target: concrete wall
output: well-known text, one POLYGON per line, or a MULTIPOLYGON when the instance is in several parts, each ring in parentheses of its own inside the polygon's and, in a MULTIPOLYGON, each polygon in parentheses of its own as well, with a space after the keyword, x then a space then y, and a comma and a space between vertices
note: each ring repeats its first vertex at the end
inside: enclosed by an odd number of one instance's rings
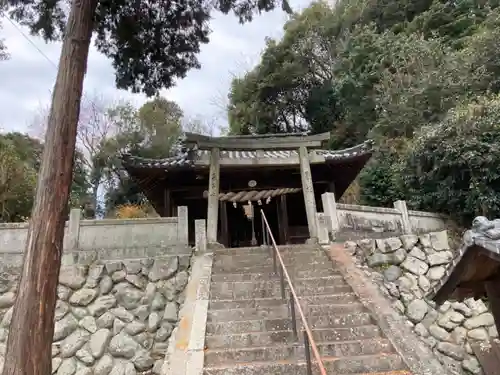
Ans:
POLYGON ((427 233, 433 231, 439 231, 445 229, 445 219, 442 215, 426 212, 408 210, 405 201, 398 201, 394 202, 394 208, 389 208, 344 204, 336 203, 334 193, 324 193, 322 196, 324 222, 331 236, 337 239, 346 240, 350 239, 354 240, 368 237, 379 238, 404 234, 413 234, 427 233))
POLYGON ((386 233, 391 233, 398 234, 403 232, 402 216, 400 212, 393 208, 386 208, 355 205, 341 204, 337 204, 337 214, 339 226, 341 230, 365 232, 386 233))
MULTIPOLYGON (((64 247, 65 251, 74 250, 108 249, 146 247, 160 247, 175 244, 188 244, 187 207, 178 207, 178 217, 131 219, 80 220, 80 210, 72 210, 70 217, 65 229, 64 247)), ((24 252, 28 229, 28 223, 9 223, 0 225, 0 253, 8 253, 15 254, 24 252)))
POLYGON ((415 233, 426 233, 445 229, 445 224, 444 217, 441 215, 433 213, 420 211, 408 210, 409 217, 411 226, 417 229, 415 233))

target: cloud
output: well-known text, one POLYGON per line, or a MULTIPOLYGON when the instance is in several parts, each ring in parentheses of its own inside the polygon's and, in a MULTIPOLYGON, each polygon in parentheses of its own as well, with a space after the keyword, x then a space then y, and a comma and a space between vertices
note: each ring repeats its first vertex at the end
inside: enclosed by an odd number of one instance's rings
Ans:
MULTIPOLYGON (((256 17, 253 22, 243 25, 232 15, 215 14, 210 24, 212 31, 209 44, 203 46, 199 56, 202 67, 198 70, 193 70, 173 88, 163 91, 162 95, 178 103, 188 117, 204 118, 210 121, 215 121, 222 126, 226 125, 225 102, 232 78, 243 73, 257 63, 261 52, 265 45, 265 37, 280 37, 283 25, 287 17, 280 9, 256 17)), ((30 36, 28 31, 5 20, 0 36, 4 37, 11 59, 0 63, 0 129, 7 130, 27 131, 30 123, 40 108, 49 105, 57 71, 56 67, 61 47, 59 43, 46 44, 42 39, 30 36), (23 36, 19 29, 27 36, 31 43, 23 36)), ((110 102, 121 100, 129 100, 138 105, 144 102, 145 96, 115 89, 114 72, 108 59, 91 46, 84 90, 92 95, 98 94, 110 102)), ((303 8, 310 1, 304 0, 294 0, 291 5, 296 8, 303 8)))

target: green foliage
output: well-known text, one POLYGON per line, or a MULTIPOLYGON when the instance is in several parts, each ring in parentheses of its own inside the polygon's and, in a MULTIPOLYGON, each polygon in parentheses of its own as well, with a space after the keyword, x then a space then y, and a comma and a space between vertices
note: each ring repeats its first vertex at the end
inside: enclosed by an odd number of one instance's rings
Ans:
MULTIPOLYGON (((6 60, 9 58, 9 54, 7 53, 7 49, 2 38, 0 38, 0 61, 5 60, 6 60)), ((2 29, 2 25, 0 20, 0 30, 2 29)))
MULTIPOLYGON (((333 7, 324 2, 315 2, 294 17, 285 25, 281 40, 269 40, 258 65, 243 76, 233 80, 229 97, 228 115, 231 133, 239 134, 295 132, 309 131, 313 133, 331 131, 330 148, 341 148, 360 143, 368 137, 374 139, 379 148, 360 176, 360 198, 366 205, 391 206, 396 199, 407 199, 417 207, 429 210, 461 214, 466 221, 474 213, 473 204, 483 208, 488 201, 494 213, 496 203, 492 201, 496 187, 491 187, 488 194, 483 182, 474 184, 477 188, 474 193, 449 200, 436 198, 448 192, 441 188, 441 180, 461 182, 453 173, 447 177, 433 172, 446 170, 446 164, 452 161, 437 151, 438 157, 420 156, 413 165, 407 159, 407 149, 412 150, 415 133, 421 138, 428 129, 440 128, 445 123, 462 123, 454 113, 457 104, 473 102, 477 96, 498 94, 500 90, 500 2, 496 0, 461 0, 457 1, 429 0, 394 1, 340 0, 333 7), (417 166, 424 161, 425 176, 413 179, 409 187, 406 169, 417 166)), ((469 151, 457 144, 453 157, 459 160, 469 151)), ((448 137, 455 137, 450 129, 441 140, 445 145, 448 137)))
POLYGON ((407 154, 402 169, 402 177, 408 202, 415 208, 446 213, 468 225, 474 216, 481 215, 497 218, 500 214, 500 176, 498 169, 500 162, 500 97, 496 96, 491 98, 479 98, 471 104, 460 106, 450 112, 448 116, 440 123, 421 130, 407 154))
MULTIPOLYGON (((212 10, 218 10, 226 14, 231 11, 237 15, 241 22, 250 21, 255 13, 274 9, 277 4, 276 0, 270 0, 255 2, 248 0, 221 0, 210 4, 202 0, 186 1, 157 0, 151 1, 121 0, 117 1, 103 0, 93 0, 97 5, 94 16, 94 26, 95 44, 98 50, 111 59, 116 72, 116 87, 153 95, 158 93, 160 89, 172 87, 176 78, 183 78, 189 69, 201 67, 196 55, 200 50, 200 46, 209 42, 209 22, 212 10)), ((67 0, 6 0, 8 14, 31 29, 32 33, 41 35, 47 40, 56 40, 62 37, 66 23, 67 0)), ((281 5, 284 10, 291 13, 287 0, 282 0, 281 5)))
POLYGON ((15 146, 11 143, 0 137, 0 222, 14 222, 25 221, 29 216, 33 202, 34 193, 36 184, 36 172, 33 167, 23 160, 16 150, 15 146))
POLYGON ((136 156, 151 158, 160 158, 170 156, 172 147, 182 131, 183 112, 176 103, 160 97, 156 97, 137 109, 129 103, 120 104, 109 109, 108 116, 109 121, 113 124, 114 134, 102 140, 93 164, 95 167, 93 173, 95 179, 103 175, 106 187, 105 206, 106 213, 112 211, 117 205, 140 204, 145 203, 145 198, 135 182, 131 180, 123 170, 121 163, 121 154, 130 153, 136 156))
POLYGON ((427 10, 418 14, 408 27, 408 32, 422 34, 427 38, 439 37, 445 44, 457 49, 464 47, 464 44, 468 37, 474 34, 481 25, 488 18, 492 11, 497 9, 500 4, 499 0, 470 0, 448 1, 440 1, 434 0, 427 10))
POLYGON ((403 138, 386 141, 380 140, 380 145, 374 156, 361 172, 359 178, 361 187, 360 192, 360 199, 362 204, 381 207, 393 207, 393 202, 399 199, 404 199, 404 193, 402 186, 400 172, 400 158, 403 151, 407 146, 407 141, 403 138))
POLYGON ((260 63, 243 77, 234 79, 230 92, 228 114, 231 132, 244 134, 333 130, 332 147, 350 146, 361 141, 374 132, 388 136, 412 136, 413 132, 424 124, 439 121, 462 97, 487 90, 496 90, 498 85, 496 78, 500 73, 497 62, 499 20, 496 10, 498 1, 471 1, 447 2, 426 0, 401 2, 354 0, 342 0, 333 7, 323 2, 315 2, 287 23, 281 41, 269 40, 260 63))
MULTIPOLYGON (((378 37, 376 42, 379 46, 378 50, 383 51, 382 46, 386 46, 385 51, 379 55, 385 67, 380 72, 380 78, 376 87, 375 103, 378 110, 378 116, 371 133, 382 134, 386 137, 403 137, 411 138, 415 130, 426 124, 438 121, 456 104, 457 100, 475 90, 475 82, 470 75, 472 63, 464 54, 455 53, 448 47, 435 39, 423 39, 414 34, 405 37, 386 32, 378 37)), ((479 77, 479 71, 473 78, 479 77)))
POLYGON ((169 152, 181 133, 181 122, 183 115, 181 108, 175 103, 167 100, 161 97, 158 97, 153 100, 145 103, 139 110, 137 114, 140 125, 141 133, 146 143, 143 147, 142 155, 146 157, 158 157, 165 156, 165 152, 169 152))
POLYGON ((500 10, 499 9, 489 14, 482 25, 477 29, 476 33, 466 39, 465 45, 461 55, 471 61, 470 72, 468 75, 470 80, 474 82, 477 91, 498 93, 500 90, 500 10))
POLYGON ((228 110, 229 123, 231 133, 266 133, 299 132, 307 130, 308 126, 306 115, 310 119, 315 117, 311 111, 312 105, 307 114, 305 106, 311 96, 311 91, 320 88, 331 75, 330 64, 329 55, 323 42, 328 40, 329 31, 328 20, 333 17, 333 12, 326 3, 314 3, 300 14, 294 15, 290 21, 285 25, 285 35, 281 41, 268 40, 261 62, 255 69, 240 79, 234 79, 229 96, 230 102, 228 110))
MULTIPOLYGON (((0 134, 0 164, 4 166, 1 173, 0 201, 1 221, 8 222, 22 221, 30 217, 36 184, 37 176, 41 163, 41 157, 43 150, 43 144, 38 140, 27 135, 16 132, 0 134)), ((70 207, 84 207, 88 201, 90 185, 88 179, 87 171, 84 164, 82 152, 76 150, 69 204, 70 207)))

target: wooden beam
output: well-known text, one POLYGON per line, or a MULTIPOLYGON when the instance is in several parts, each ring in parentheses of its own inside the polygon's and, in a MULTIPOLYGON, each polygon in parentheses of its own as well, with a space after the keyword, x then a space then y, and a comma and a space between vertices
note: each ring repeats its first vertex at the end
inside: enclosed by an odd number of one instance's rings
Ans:
MULTIPOLYGON (((225 167, 227 169, 235 169, 244 167, 246 169, 268 167, 270 168, 277 167, 289 168, 295 166, 299 166, 299 159, 297 155, 292 155, 286 158, 268 157, 260 157, 252 158, 254 157, 240 158, 224 157, 220 159, 220 163, 221 167, 225 167)), ((308 157, 310 164, 325 164, 326 159, 325 159, 324 155, 310 153, 308 157)), ((208 166, 210 162, 208 156, 202 155, 196 160, 195 165, 198 167, 204 167, 208 166)), ((296 142, 295 146, 300 146, 299 142, 296 142)), ((276 150, 275 146, 270 149, 276 150)), ((288 150, 287 146, 284 150, 288 150)))
MULTIPOLYGON (((285 188, 301 188, 301 184, 299 179, 295 184, 293 181, 282 181, 281 179, 279 184, 259 184, 257 187, 253 188, 248 187, 246 182, 237 184, 233 182, 233 186, 229 188, 228 184, 221 184, 220 193, 234 192, 256 190, 271 190, 285 188)), ((186 186, 175 188, 170 189, 172 193, 178 193, 199 194, 202 196, 203 192, 207 190, 206 184, 203 186, 186 186)), ((324 184, 329 183, 326 181, 314 181, 315 186, 324 184)))
POLYGON ((471 346, 472 350, 477 358, 485 375, 497 375, 500 364, 500 344, 495 340, 490 340, 489 345, 482 342, 471 342, 471 346))
POLYGON ((490 305, 491 311, 494 317, 496 327, 498 332, 500 332, 500 278, 493 281, 489 281, 485 283, 485 288, 488 300, 490 305))
POLYGON ((468 249, 465 254, 455 267, 446 282, 442 285, 433 298, 434 301, 439 305, 448 299, 448 297, 452 295, 460 282, 462 276, 466 270, 468 265, 472 264, 475 255, 471 249, 468 249))
POLYGON ((215 147, 221 150, 239 150, 243 151, 258 150, 284 150, 297 149, 302 146, 309 148, 323 148, 330 138, 330 132, 312 135, 296 135, 288 134, 280 136, 274 135, 238 136, 217 137, 213 137, 192 133, 186 133, 184 143, 189 147, 196 147, 201 150, 208 150, 215 147))

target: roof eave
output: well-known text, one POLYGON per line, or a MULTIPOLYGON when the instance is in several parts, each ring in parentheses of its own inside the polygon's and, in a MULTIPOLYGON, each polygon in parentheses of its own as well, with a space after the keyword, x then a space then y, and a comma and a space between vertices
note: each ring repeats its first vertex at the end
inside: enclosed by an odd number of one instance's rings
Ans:
POLYGON ((465 232, 463 238, 463 243, 458 254, 449 266, 443 278, 435 284, 431 291, 426 295, 439 305, 448 299, 455 291, 460 286, 461 278, 475 253, 480 252, 489 257, 494 259, 500 263, 500 238, 491 238, 487 232, 492 229, 500 229, 500 223, 498 220, 490 221, 483 217, 477 217, 473 222, 473 228, 465 232))
MULTIPOLYGON (((191 169, 197 165, 193 151, 182 152, 179 156, 160 159, 143 158, 134 156, 127 154, 122 154, 121 158, 123 166, 128 170, 141 168, 148 169, 180 170, 185 169, 191 169)), ((350 148, 335 151, 327 150, 314 150, 320 155, 324 156, 325 162, 330 163, 338 163, 347 162, 365 157, 367 162, 373 153, 373 141, 367 140, 361 144, 350 148)), ((275 164, 280 165, 279 160, 275 164)))

